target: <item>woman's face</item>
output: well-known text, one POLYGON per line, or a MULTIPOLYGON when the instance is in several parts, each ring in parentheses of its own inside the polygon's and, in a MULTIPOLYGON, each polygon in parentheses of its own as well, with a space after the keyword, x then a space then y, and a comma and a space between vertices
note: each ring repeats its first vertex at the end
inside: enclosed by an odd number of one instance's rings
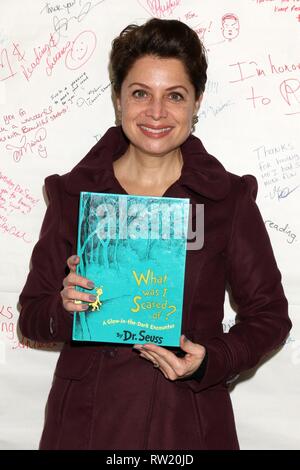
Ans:
POLYGON ((120 95, 117 99, 117 106, 122 114, 122 127, 132 146, 140 153, 155 156, 163 156, 177 149, 187 138, 191 132, 193 115, 197 113, 201 99, 196 100, 194 87, 190 81, 181 61, 173 58, 159 58, 152 56, 144 56, 135 62, 122 84, 120 95))

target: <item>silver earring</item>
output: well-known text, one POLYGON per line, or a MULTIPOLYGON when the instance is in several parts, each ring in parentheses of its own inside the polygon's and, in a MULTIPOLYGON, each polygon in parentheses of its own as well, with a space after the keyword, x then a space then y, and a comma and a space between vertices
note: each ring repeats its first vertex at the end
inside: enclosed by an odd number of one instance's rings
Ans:
POLYGON ((117 121, 118 125, 120 125, 122 121, 122 113, 121 109, 118 109, 117 112, 117 121))
POLYGON ((195 130, 195 127, 199 120, 198 115, 193 115, 192 120, 192 129, 191 131, 192 133, 195 132, 196 128, 195 130))

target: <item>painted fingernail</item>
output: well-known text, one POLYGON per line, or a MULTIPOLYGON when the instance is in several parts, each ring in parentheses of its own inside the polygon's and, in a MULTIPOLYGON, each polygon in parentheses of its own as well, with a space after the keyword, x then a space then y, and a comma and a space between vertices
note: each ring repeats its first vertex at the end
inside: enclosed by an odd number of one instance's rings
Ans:
POLYGON ((89 295, 89 299, 91 302, 95 302, 97 297, 94 295, 89 295))
POLYGON ((90 281, 87 282, 87 287, 91 289, 95 287, 94 283, 90 281))
POLYGON ((89 305, 87 304, 82 304, 81 309, 83 310, 87 310, 89 307, 89 305))

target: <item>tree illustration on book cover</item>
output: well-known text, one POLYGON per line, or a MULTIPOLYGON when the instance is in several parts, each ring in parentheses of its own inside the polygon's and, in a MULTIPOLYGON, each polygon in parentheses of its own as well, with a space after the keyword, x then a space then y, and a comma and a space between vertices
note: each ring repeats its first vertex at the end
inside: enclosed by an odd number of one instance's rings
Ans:
MULTIPOLYGON (((88 311, 74 312, 73 329, 73 340, 135 344, 151 343, 167 346, 178 346, 180 341, 185 267, 189 203, 190 199, 80 192, 77 253, 80 257, 77 273, 93 281, 95 285, 94 291, 88 291, 96 296, 96 301, 89 303, 88 311)), ((81 291, 86 292, 85 288, 77 287, 81 291)))

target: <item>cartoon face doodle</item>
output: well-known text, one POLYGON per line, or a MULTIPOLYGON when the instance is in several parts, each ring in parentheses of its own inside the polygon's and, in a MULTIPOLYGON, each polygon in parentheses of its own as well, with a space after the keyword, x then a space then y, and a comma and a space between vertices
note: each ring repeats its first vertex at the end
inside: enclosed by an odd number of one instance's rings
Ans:
POLYGON ((86 56, 88 49, 88 45, 86 44, 82 41, 80 41, 79 45, 77 42, 76 47, 75 49, 73 46, 72 53, 72 58, 75 60, 81 61, 86 56))
POLYGON ((66 60, 65 62, 68 69, 74 70, 79 68, 87 62, 95 50, 97 41, 95 33, 91 31, 83 31, 77 36, 73 42, 71 47, 68 52, 66 56, 66 60))
POLYGON ((240 31, 240 26, 238 17, 234 14, 230 13, 229 14, 225 14, 222 18, 222 33, 225 39, 226 39, 230 41, 238 36, 240 31))

